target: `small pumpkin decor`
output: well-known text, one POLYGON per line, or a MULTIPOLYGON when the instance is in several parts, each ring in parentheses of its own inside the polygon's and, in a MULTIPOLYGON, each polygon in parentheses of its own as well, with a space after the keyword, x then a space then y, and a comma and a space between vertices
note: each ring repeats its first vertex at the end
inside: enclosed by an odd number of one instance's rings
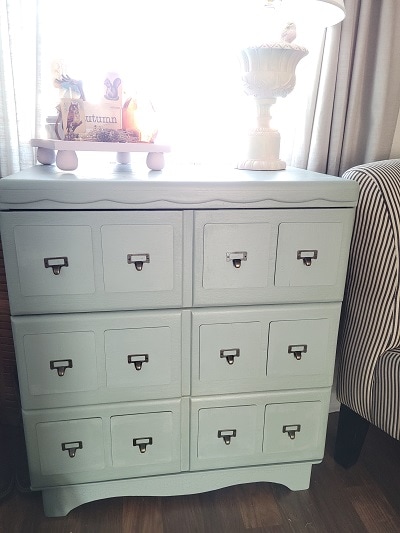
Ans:
POLYGON ((158 130, 155 111, 151 102, 136 98, 137 97, 128 97, 125 102, 122 108, 122 130, 136 134, 138 138, 138 142, 148 142, 153 143, 157 135, 158 130))

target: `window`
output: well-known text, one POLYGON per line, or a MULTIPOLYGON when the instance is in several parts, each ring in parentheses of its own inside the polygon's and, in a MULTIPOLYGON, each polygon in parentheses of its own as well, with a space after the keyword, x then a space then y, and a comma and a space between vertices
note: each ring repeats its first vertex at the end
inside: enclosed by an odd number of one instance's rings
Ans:
MULTIPOLYGON (((259 16, 260 1, 256 0, 204 0, 197 2, 190 0, 113 0, 107 3, 90 0, 70 0, 66 3, 59 0, 41 0, 39 25, 42 29, 42 43, 43 63, 47 69, 42 79, 42 105, 46 114, 54 114, 59 95, 53 84, 51 65, 62 59, 70 76, 83 80, 87 100, 97 99, 101 94, 105 73, 112 71, 119 73, 127 96, 137 94, 150 98, 157 112, 160 128, 156 141, 172 144, 174 156, 189 163, 208 162, 218 160, 234 165, 242 138, 253 121, 252 99, 244 94, 241 85, 238 52, 242 45, 257 34, 265 36, 265 41, 275 37, 276 24, 268 26, 259 16)), ((296 132, 293 123, 285 126, 285 117, 295 117, 300 128, 306 119, 307 99, 313 88, 313 78, 319 58, 319 45, 322 35, 315 35, 311 41, 308 34, 307 42, 297 40, 313 51, 297 67, 297 84, 294 92, 273 107, 273 116, 282 134, 282 149, 291 150, 291 139, 296 132)))

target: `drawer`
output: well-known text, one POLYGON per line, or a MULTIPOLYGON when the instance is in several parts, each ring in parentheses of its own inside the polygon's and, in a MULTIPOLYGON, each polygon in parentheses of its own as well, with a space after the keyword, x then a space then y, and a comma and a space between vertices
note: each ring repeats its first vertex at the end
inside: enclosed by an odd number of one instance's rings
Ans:
POLYGON ((86 419, 67 420, 38 423, 36 429, 38 451, 40 460, 40 472, 42 476, 66 474, 95 471, 105 467, 102 418, 90 418, 86 419))
POLYGON ((161 398, 181 396, 181 356, 182 352, 181 311, 149 311, 118 313, 95 313, 17 317, 12 317, 12 323, 19 377, 22 407, 30 409, 161 398))
POLYGON ((187 408, 182 411, 180 399, 168 400, 66 408, 23 411, 24 428, 27 443, 29 467, 32 486, 36 488, 129 478, 177 472, 182 471, 182 461, 187 464, 187 445, 181 445, 189 439, 182 434, 182 427, 187 431, 188 424, 181 419, 188 417, 187 408), (185 448, 186 457, 182 459, 181 448, 185 448))
POLYGON ((111 388, 130 387, 135 388, 168 385, 171 381, 174 367, 180 365, 180 358, 175 357, 178 346, 173 346, 171 327, 166 325, 161 327, 149 327, 126 329, 105 330, 105 344, 106 366, 107 387, 111 388))
POLYGON ((34 396, 81 392, 95 390, 99 387, 95 338, 94 331, 73 331, 64 332, 29 334, 23 336, 23 346, 24 362, 26 366, 26 373, 28 384, 29 395, 34 396))
POLYGON ((42 296, 57 296, 66 294, 81 295, 87 295, 95 292, 92 243, 92 231, 90 226, 84 225, 29 226, 25 225, 14 226, 14 235, 21 295, 25 297, 42 296))
POLYGON ((121 212, 34 212, 1 214, 1 227, 11 311, 13 315, 80 312, 107 310, 125 310, 173 307, 180 307, 182 303, 182 259, 183 253, 182 232, 182 213, 174 211, 162 212, 149 211, 121 212))
POLYGON ((325 439, 325 421, 327 416, 324 403, 320 401, 309 401, 305 402, 271 403, 266 405, 264 430, 263 453, 280 461, 289 460, 291 461, 302 460, 308 457, 311 450, 319 449, 323 451, 325 439), (315 422, 320 420, 320 424, 315 422))
POLYGON ((228 289, 265 288, 267 285, 271 243, 271 224, 267 222, 246 222, 247 216, 241 213, 238 219, 245 219, 240 223, 210 223, 205 223, 203 234, 203 286, 205 290, 219 288, 228 289))
POLYGON ((164 412, 115 416, 111 418, 112 452, 112 462, 114 466, 119 467, 135 466, 144 468, 150 465, 161 465, 171 463, 176 457, 176 450, 180 450, 180 432, 179 419, 174 421, 174 412, 164 412))
POLYGON ((256 322, 240 322, 209 324, 199 325, 199 336, 200 346, 199 353, 199 380, 207 382, 218 382, 230 380, 255 379, 259 376, 260 366, 265 371, 266 362, 265 353, 265 347, 262 342, 262 322, 256 322))
POLYGON ((101 227, 105 291, 108 292, 171 291, 174 285, 174 268, 173 227, 168 224, 128 224, 124 225, 105 225, 101 227))
POLYGON ((256 430, 257 415, 255 406, 237 406, 233 407, 200 409, 199 414, 198 458, 221 458, 221 463, 226 466, 231 463, 233 457, 240 457, 241 463, 245 460, 244 456, 254 455, 261 439, 257 439, 256 430))
POLYGON ((273 392, 233 396, 225 395, 191 399, 190 470, 213 469, 283 462, 304 461, 319 462, 323 456, 330 395, 330 388, 289 392, 273 392))
POLYGON ((263 391, 287 388, 295 389, 319 386, 331 386, 332 382, 341 303, 329 303, 327 304, 303 304, 260 306, 235 308, 229 307, 217 309, 210 308, 192 311, 192 365, 191 374, 192 394, 201 395, 263 391))
POLYGON ((194 213, 194 287, 193 296, 194 306, 311 302, 342 301, 354 212, 350 209, 267 209, 263 210, 230 210, 200 211, 194 213))
POLYGON ((333 347, 330 343, 332 328, 339 324, 336 320, 333 324, 329 318, 309 319, 302 319, 300 314, 296 320, 280 320, 271 322, 269 327, 267 375, 272 378, 285 376, 289 377, 312 376, 330 374, 334 357, 333 347))
POLYGON ((259 407, 251 402, 251 398, 246 398, 247 402, 242 404, 233 398, 229 400, 216 400, 198 405, 196 401, 192 401, 192 407, 195 411, 196 422, 194 426, 196 435, 192 442, 192 449, 190 465, 192 471, 211 468, 220 468, 242 466, 254 464, 255 458, 260 456, 262 449, 262 419, 259 407))
POLYGON ((303 287, 331 285, 335 285, 337 281, 342 243, 343 225, 340 221, 335 223, 321 222, 317 224, 298 222, 296 223, 281 223, 279 227, 275 282, 277 286, 303 287))
POLYGON ((273 280, 275 260, 277 227, 269 210, 248 210, 244 211, 236 210, 204 211, 195 212, 194 263, 194 305, 213 304, 247 303, 256 303, 265 299, 268 292, 268 288, 273 286, 273 280))

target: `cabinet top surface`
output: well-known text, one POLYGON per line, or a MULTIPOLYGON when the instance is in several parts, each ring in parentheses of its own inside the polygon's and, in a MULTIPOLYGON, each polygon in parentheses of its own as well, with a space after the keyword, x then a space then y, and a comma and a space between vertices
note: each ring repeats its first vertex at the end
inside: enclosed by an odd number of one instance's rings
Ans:
POLYGON ((61 171, 54 166, 38 165, 0 180, 0 210, 21 209, 143 209, 258 208, 323 207, 355 207, 358 196, 358 186, 356 182, 301 169, 293 168, 276 171, 250 171, 233 169, 228 167, 183 167, 169 168, 162 171, 136 171, 126 166, 118 165, 107 168, 94 166, 72 172, 61 171))

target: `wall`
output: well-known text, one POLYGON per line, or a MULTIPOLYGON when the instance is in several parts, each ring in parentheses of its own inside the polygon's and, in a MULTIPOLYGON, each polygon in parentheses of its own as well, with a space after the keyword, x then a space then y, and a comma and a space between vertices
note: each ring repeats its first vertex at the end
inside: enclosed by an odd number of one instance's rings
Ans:
POLYGON ((17 375, 12 335, 10 319, 10 315, 4 265, 1 241, 0 242, 0 424, 6 424, 17 425, 20 420, 20 416, 19 395, 17 381, 17 375))

